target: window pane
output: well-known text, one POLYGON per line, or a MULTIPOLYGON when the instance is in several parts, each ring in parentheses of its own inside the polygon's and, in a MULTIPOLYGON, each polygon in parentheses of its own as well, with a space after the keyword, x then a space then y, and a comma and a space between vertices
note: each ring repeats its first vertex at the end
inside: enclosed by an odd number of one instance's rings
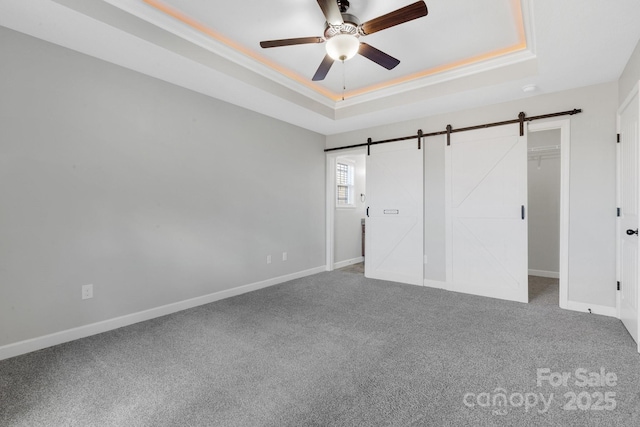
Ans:
POLYGON ((340 185, 345 185, 349 184, 349 166, 344 164, 338 163, 337 166, 337 172, 336 176, 337 184, 340 185))
POLYGON ((336 177, 337 205, 353 205, 354 179, 354 165, 342 163, 336 163, 336 177))
POLYGON ((337 197, 338 203, 341 204, 346 204, 349 202, 348 191, 349 187, 345 186, 338 186, 337 197))

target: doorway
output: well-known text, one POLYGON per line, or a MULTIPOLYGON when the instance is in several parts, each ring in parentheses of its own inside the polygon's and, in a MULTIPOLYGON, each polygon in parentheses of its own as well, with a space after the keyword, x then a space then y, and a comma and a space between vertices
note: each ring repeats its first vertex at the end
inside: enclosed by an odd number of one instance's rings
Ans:
POLYGON ((563 308, 568 308, 568 254, 570 139, 570 120, 560 120, 550 122, 530 123, 528 127, 528 141, 527 158, 529 223, 528 228, 528 253, 529 295, 531 303, 553 304, 563 308))
POLYGON ((560 308, 581 309, 579 303, 568 305, 568 271, 570 120, 528 123, 523 136, 517 127, 506 126, 475 130, 451 136, 451 147, 444 153, 448 155, 446 177, 448 199, 446 212, 447 224, 447 289, 466 293, 524 302, 528 302, 528 234, 527 165, 528 147, 526 140, 537 132, 556 130, 560 132, 559 152, 560 160, 559 242, 557 274, 559 285, 556 300, 560 308))
POLYGON ((560 224, 560 180, 561 134, 560 129, 551 129, 531 133, 528 138, 527 161, 528 176, 527 180, 528 192, 528 280, 529 302, 535 304, 552 305, 559 306, 560 224))
POLYGON ((363 224, 366 213, 366 151, 362 149, 354 150, 327 155, 327 271, 338 269, 346 272, 364 275, 364 235, 363 224))

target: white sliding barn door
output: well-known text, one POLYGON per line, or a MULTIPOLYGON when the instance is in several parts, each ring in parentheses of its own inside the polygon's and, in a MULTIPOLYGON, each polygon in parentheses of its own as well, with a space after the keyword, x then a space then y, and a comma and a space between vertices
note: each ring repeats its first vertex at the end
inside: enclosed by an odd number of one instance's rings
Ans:
POLYGON ((621 286, 620 293, 620 318, 635 341, 638 342, 638 281, 639 245, 637 232, 639 224, 639 181, 638 164, 640 160, 638 131, 640 113, 638 91, 636 87, 635 92, 620 111, 620 143, 618 161, 619 192, 618 193, 620 212, 618 232, 618 247, 619 277, 621 286))
POLYGON ((423 255, 424 251, 423 238, 423 150, 418 150, 417 139, 371 146, 370 154, 366 158, 366 182, 368 211, 366 220, 365 259, 365 277, 386 280, 417 285, 423 285, 423 255))
POLYGON ((527 206, 527 147, 526 130, 521 137, 518 124, 491 128, 451 134, 451 144, 446 151, 446 168, 448 224, 447 237, 447 279, 451 290, 466 293, 528 303, 528 259, 526 210, 527 206))

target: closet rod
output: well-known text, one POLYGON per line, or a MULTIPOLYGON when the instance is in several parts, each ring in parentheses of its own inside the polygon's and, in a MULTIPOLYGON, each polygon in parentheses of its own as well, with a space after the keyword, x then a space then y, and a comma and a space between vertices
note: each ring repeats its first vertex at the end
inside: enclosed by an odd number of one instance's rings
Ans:
POLYGON ((581 113, 582 109, 575 109, 566 111, 542 115, 527 117, 521 112, 518 119, 504 121, 485 124, 462 128, 454 129, 449 125, 447 125, 447 129, 443 131, 421 134, 421 130, 415 135, 378 141, 369 141, 366 143, 357 144, 346 146, 325 149, 324 152, 329 152, 339 150, 362 147, 378 144, 394 142, 425 137, 443 135, 447 135, 447 145, 450 145, 450 134, 460 132, 480 129, 519 123, 521 124, 521 132, 523 132, 523 123, 536 120, 575 114, 581 113))
POLYGON ((529 154, 534 153, 542 153, 542 154, 550 152, 559 152, 561 148, 560 145, 551 145, 547 146, 543 146, 529 147, 527 150, 529 154))

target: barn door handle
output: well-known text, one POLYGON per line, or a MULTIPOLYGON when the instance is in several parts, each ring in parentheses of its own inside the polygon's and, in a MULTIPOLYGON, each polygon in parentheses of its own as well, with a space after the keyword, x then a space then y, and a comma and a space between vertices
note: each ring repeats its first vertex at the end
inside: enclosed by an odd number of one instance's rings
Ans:
POLYGON ((523 204, 521 207, 521 219, 524 220, 525 218, 525 207, 523 204))
POLYGON ((626 234, 630 236, 636 234, 634 235, 638 235, 638 229, 634 230, 630 229, 627 229, 626 232, 626 234))

